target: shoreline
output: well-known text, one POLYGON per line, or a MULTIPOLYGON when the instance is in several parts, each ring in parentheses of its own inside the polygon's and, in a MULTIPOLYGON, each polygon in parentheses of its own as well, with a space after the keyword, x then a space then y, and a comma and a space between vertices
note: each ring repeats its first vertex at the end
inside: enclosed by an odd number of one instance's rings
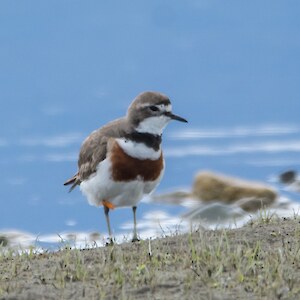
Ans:
MULTIPOLYGON (((191 228, 202 228, 207 230, 224 229, 234 229, 239 228, 250 222, 263 217, 263 215, 268 216, 276 215, 280 217, 286 216, 291 217, 296 216, 300 211, 300 203, 281 196, 275 205, 250 213, 246 212, 242 210, 234 204, 229 205, 218 202, 207 203, 203 203, 196 201, 187 201, 188 205, 183 208, 186 210, 179 215, 170 215, 166 209, 150 211, 141 216, 138 220, 138 231, 141 239, 148 239, 161 238, 174 232, 179 232, 182 234, 190 232, 191 228)), ((55 233, 46 233, 36 234, 29 232, 16 229, 2 229, 0 232, 0 242, 2 241, 11 248, 24 249, 28 249, 35 248, 41 251, 47 250, 56 251, 60 248, 62 244, 68 244, 78 248, 84 248, 98 246, 105 246, 108 234, 107 232, 87 231, 78 231, 70 229, 55 233)), ((123 224, 119 225, 118 231, 114 235, 118 245, 130 240, 132 232, 131 220, 125 220, 123 224)))

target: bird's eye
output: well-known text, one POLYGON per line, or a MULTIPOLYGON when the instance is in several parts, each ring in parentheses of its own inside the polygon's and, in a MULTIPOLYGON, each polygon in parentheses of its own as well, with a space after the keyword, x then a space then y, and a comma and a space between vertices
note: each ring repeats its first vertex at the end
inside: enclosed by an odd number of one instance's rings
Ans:
POLYGON ((159 109, 159 108, 155 106, 151 106, 148 108, 152 111, 158 111, 159 109))

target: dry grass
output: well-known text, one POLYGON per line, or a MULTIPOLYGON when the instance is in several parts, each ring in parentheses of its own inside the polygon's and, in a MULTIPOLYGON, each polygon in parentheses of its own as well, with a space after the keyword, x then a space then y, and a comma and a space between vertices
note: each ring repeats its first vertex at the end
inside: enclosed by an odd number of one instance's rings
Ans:
POLYGON ((290 219, 274 217, 263 211, 259 220, 251 223, 242 228, 233 230, 201 231, 154 240, 146 240, 136 244, 126 243, 105 248, 83 249, 64 249, 55 253, 34 254, 34 249, 28 252, 2 251, 0 258, 0 299, 168 299, 300 299, 300 226, 298 217, 290 219))

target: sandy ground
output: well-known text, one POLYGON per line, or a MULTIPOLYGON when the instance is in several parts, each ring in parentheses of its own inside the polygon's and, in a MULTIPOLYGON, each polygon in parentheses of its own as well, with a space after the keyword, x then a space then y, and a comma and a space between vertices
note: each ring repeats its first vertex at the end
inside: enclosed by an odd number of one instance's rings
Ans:
POLYGON ((209 231, 211 230, 201 230, 182 235, 178 234, 160 239, 143 241, 92 249, 66 249, 53 253, 34 254, 34 250, 27 253, 17 254, 14 250, 10 251, 2 250, 0 257, 0 299, 300 299, 300 225, 298 216, 291 219, 266 216, 239 229, 209 231))

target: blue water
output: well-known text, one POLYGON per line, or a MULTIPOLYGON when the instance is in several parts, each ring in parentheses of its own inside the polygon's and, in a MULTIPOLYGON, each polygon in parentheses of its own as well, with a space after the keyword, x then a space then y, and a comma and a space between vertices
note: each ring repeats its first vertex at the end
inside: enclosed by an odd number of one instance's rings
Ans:
MULTIPOLYGON (((157 90, 169 95, 173 103, 174 112, 188 119, 188 124, 172 122, 166 130, 163 143, 167 165, 164 178, 156 193, 161 193, 181 188, 190 188, 195 174, 200 170, 209 169, 235 176, 264 182, 288 169, 300 169, 299 72, 300 67, 299 2, 291 1, 288 5, 281 1, 192 1, 178 2, 170 1, 132 2, 112 1, 105 3, 98 1, 43 1, 33 0, 24 2, 5 0, 0 2, 0 97, 1 101, 0 164, 2 179, 0 185, 0 231, 11 229, 29 232, 34 235, 53 234, 66 231, 99 231, 105 235, 106 227, 102 210, 89 206, 78 190, 69 194, 62 183, 76 172, 76 160, 82 140, 93 130, 113 119, 124 115, 131 100, 140 92, 146 90, 157 90)), ((163 211, 171 215, 179 215, 185 211, 184 207, 144 203, 139 206, 138 217, 140 223, 149 211, 163 211)), ((123 224, 132 221, 131 209, 119 209, 110 214, 115 233, 121 231, 123 224)), ((281 191, 298 202, 298 194, 281 191)))

